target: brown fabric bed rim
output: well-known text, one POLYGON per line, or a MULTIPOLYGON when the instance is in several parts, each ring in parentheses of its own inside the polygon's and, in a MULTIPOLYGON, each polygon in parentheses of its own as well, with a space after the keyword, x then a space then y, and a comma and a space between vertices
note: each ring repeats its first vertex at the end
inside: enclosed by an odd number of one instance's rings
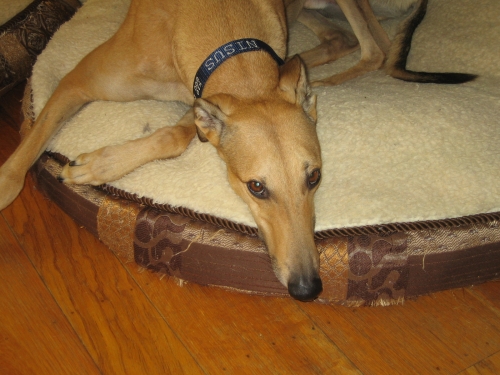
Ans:
MULTIPOLYGON (((2 25, 0 25, 0 35, 1 35, 12 28, 18 23, 22 22, 25 18, 39 6, 44 0, 36 0, 31 3, 24 9, 2 25)), ((64 5, 72 12, 77 8, 81 6, 80 0, 63 0, 59 2, 64 5)))
MULTIPOLYGON (((319 240, 342 236, 343 237, 367 235, 377 235, 408 231, 415 231, 455 227, 472 224, 484 224, 494 221, 500 221, 500 212, 493 212, 446 219, 395 223, 343 228, 338 228, 319 231, 315 232, 315 239, 319 240)), ((258 230, 257 228, 233 222, 229 220, 208 214, 199 213, 193 210, 182 207, 177 207, 167 204, 162 204, 154 203, 153 199, 145 197, 140 197, 136 194, 130 193, 106 184, 95 187, 97 189, 118 197, 122 198, 150 207, 205 222, 224 228, 234 230, 247 235, 257 236, 258 230)), ((70 161, 63 155, 56 153, 50 153, 48 154, 64 164, 70 161)))

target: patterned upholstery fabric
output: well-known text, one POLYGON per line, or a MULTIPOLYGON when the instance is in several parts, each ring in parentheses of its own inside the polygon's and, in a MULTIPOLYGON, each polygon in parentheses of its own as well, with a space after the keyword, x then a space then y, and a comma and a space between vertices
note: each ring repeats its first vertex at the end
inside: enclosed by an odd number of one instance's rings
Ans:
POLYGON ((36 0, 21 12, 0 27, 0 97, 16 84, 30 76, 32 67, 38 56, 60 25, 70 19, 80 4, 77 0, 36 0))
MULTIPOLYGON (((84 226, 125 261, 133 261, 146 269, 186 281, 221 287, 248 293, 288 297, 287 289, 277 280, 263 242, 253 233, 248 233, 248 229, 235 227, 223 221, 216 222, 207 217, 196 217, 185 212, 179 213, 143 202, 124 198, 103 189, 86 186, 60 184, 56 178, 62 165, 57 156, 45 154, 34 167, 33 174, 40 189, 80 224, 84 226)), ((316 242, 320 253, 321 271, 324 290, 317 302, 340 304, 376 306, 400 303, 407 299, 446 289, 470 286, 497 278, 500 274, 500 212, 441 221, 352 228, 349 233, 322 232, 316 233, 316 242)))

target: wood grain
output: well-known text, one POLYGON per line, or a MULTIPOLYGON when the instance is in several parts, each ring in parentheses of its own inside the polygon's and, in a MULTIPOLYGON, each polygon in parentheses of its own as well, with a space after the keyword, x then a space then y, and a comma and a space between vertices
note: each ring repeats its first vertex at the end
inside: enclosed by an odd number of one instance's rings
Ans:
POLYGON ((500 374, 500 353, 497 353, 479 362, 473 366, 460 373, 460 375, 496 375, 500 374))
POLYGON ((338 348, 291 299, 250 296, 225 290, 205 287, 193 284, 185 284, 181 287, 174 285, 172 279, 165 279, 158 288, 159 276, 148 272, 137 272, 137 266, 127 265, 131 274, 163 315, 167 316, 172 327, 197 359, 199 363, 205 363, 204 369, 209 373, 215 374, 224 371, 228 373, 261 373, 300 374, 304 373, 321 374, 329 373, 350 374, 360 373, 338 348), (179 308, 180 300, 183 308, 179 308), (218 361, 212 360, 214 355, 218 361), (192 332, 204 333, 198 335, 192 332))
POLYGON ((420 298, 416 301, 407 301, 404 305, 378 309, 329 307, 331 312, 326 312, 327 308, 311 304, 302 307, 321 329, 326 332, 355 365, 365 374, 400 374, 457 373, 462 369, 472 365, 484 358, 489 358, 500 350, 499 302, 500 298, 500 282, 491 282, 476 287, 442 292, 420 298))
POLYGON ((0 286, 1 315, 0 324, 0 367, 2 374, 68 374, 72 373, 87 374, 100 374, 99 370, 60 309, 57 303, 45 287, 40 278, 7 226, 4 220, 0 218, 0 286))
POLYGON ((200 373, 199 367, 190 354, 172 331, 166 321, 158 312, 113 254, 86 231, 78 227, 57 207, 32 188, 32 181, 28 178, 25 188, 19 198, 9 207, 3 213, 49 291, 59 302, 64 313, 83 341, 93 359, 106 374, 144 374, 148 373, 193 374, 200 373))
POLYGON ((476 297, 481 299, 490 304, 495 311, 500 311, 500 281, 496 280, 498 281, 493 281, 480 285, 474 287, 469 289, 469 293, 470 293, 476 297))

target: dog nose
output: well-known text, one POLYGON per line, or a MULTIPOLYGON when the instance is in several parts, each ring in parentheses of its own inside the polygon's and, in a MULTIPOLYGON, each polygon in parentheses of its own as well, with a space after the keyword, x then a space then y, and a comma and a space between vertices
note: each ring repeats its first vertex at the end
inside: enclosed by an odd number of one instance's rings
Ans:
POLYGON ((323 290, 322 286, 322 282, 320 278, 316 276, 307 278, 301 276, 296 278, 292 278, 288 284, 288 290, 290 295, 294 298, 301 301, 306 302, 311 301, 318 297, 323 290))

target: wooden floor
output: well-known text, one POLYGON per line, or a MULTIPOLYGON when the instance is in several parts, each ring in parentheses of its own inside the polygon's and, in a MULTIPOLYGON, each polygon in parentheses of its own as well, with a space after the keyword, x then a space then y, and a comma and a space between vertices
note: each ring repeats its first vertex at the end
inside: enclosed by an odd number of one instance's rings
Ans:
MULTIPOLYGON (((471 288, 448 291, 420 298, 400 306, 371 308, 350 308, 297 302, 290 299, 249 296, 192 284, 181 287, 172 280, 139 270, 134 263, 125 264, 83 228, 79 227, 55 205, 39 193, 29 178, 20 197, 0 215, 0 375, 23 374, 199 374, 500 374, 500 282, 493 282, 471 288)), ((20 120, 22 85, 0 99, 0 164, 11 154, 19 141, 16 129, 20 120)))

